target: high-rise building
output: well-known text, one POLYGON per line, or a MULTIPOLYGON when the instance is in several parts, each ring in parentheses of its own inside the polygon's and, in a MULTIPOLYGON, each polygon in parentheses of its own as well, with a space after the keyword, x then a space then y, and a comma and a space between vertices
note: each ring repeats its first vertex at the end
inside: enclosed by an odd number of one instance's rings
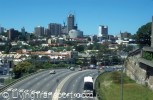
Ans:
POLYGON ((68 33, 67 30, 67 25, 66 27, 65 22, 63 22, 63 25, 61 29, 62 34, 67 34, 68 33))
POLYGON ((34 33, 37 37, 39 36, 43 36, 44 34, 44 27, 40 26, 37 26, 36 28, 35 26, 34 33))
POLYGON ((75 18, 73 14, 69 14, 71 15, 68 15, 67 20, 67 30, 68 32, 73 29, 75 28, 75 18))
POLYGON ((21 31, 22 35, 25 36, 25 28, 23 27, 22 26, 21 31))
POLYGON ((121 38, 121 39, 126 40, 124 39, 129 39, 131 35, 131 33, 127 32, 121 33, 123 32, 120 32, 121 38))
POLYGON ((45 29, 45 34, 44 32, 45 36, 46 36, 50 37, 51 33, 50 35, 50 30, 49 29, 45 29))
POLYGON ((101 34, 103 36, 107 36, 108 34, 108 26, 99 25, 99 34, 101 34))
POLYGON ((13 40, 17 39, 19 35, 20 35, 18 31, 13 29, 12 27, 11 29, 7 30, 8 38, 9 40, 13 40))
POLYGON ((1 27, 0 25, 0 33, 3 33, 4 31, 4 27, 1 27))
POLYGON ((61 35, 62 30, 61 32, 62 26, 63 25, 55 23, 51 23, 48 25, 48 29, 50 30, 50 35, 57 35, 55 36, 61 35))
POLYGON ((99 42, 100 41, 108 39, 108 26, 99 25, 97 39, 98 37, 99 42))

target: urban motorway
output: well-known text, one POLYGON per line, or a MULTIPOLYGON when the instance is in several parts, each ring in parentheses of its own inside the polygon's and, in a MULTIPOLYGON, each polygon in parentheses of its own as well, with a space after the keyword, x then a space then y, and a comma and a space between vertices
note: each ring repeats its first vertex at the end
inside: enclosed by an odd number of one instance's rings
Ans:
POLYGON ((79 71, 76 69, 75 71, 71 71, 68 69, 55 69, 56 73, 54 74, 50 74, 49 71, 44 71, 37 74, 31 76, 17 83, 10 87, 0 94, 0 100, 96 100, 96 98, 91 96, 87 97, 82 95, 83 91, 83 86, 84 82, 83 81, 85 76, 92 76, 94 80, 95 82, 95 80, 98 75, 98 71, 93 69, 94 70, 90 69, 81 71, 79 71))

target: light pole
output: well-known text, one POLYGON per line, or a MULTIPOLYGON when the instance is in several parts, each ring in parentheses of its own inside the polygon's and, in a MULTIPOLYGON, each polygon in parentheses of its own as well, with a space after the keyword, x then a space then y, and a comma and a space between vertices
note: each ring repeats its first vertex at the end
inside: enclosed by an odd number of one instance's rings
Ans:
POLYGON ((8 72, 9 78, 9 82, 10 84, 10 80, 11 76, 10 78, 10 71, 12 75, 12 69, 9 67, 13 65, 12 64, 11 62, 13 61, 13 57, 10 57, 11 51, 11 49, 14 47, 11 47, 9 51, 9 58, 8 56, 7 61, 8 65, 7 63, 8 67, 8 72))
POLYGON ((123 73, 124 65, 123 67, 124 61, 121 61, 121 66, 122 64, 121 71, 121 100, 123 100, 123 73))
POLYGON ((40 65, 41 67, 43 63, 42 60, 42 55, 37 56, 39 57, 40 65))

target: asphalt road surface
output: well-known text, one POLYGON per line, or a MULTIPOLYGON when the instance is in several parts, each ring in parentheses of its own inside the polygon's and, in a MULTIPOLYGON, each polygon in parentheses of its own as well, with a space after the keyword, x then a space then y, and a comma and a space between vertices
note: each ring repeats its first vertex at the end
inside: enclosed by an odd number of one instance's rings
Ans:
POLYGON ((68 70, 70 69, 56 69, 56 74, 49 74, 49 70, 31 76, 17 83, 10 87, 6 90, 0 94, 0 100, 95 100, 95 97, 83 97, 82 93, 83 91, 83 79, 85 76, 89 76, 89 75, 93 77, 94 80, 98 74, 97 70, 89 70, 77 71, 79 70, 73 71, 68 70))

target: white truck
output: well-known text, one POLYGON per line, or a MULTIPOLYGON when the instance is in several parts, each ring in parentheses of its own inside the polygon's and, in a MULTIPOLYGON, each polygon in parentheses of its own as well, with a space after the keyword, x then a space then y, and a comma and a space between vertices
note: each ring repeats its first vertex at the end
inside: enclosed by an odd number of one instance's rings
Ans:
POLYGON ((93 78, 91 76, 87 76, 85 77, 84 78, 84 82, 83 95, 88 96, 93 96, 93 90, 94 92, 93 85, 94 87, 93 82, 93 78))

